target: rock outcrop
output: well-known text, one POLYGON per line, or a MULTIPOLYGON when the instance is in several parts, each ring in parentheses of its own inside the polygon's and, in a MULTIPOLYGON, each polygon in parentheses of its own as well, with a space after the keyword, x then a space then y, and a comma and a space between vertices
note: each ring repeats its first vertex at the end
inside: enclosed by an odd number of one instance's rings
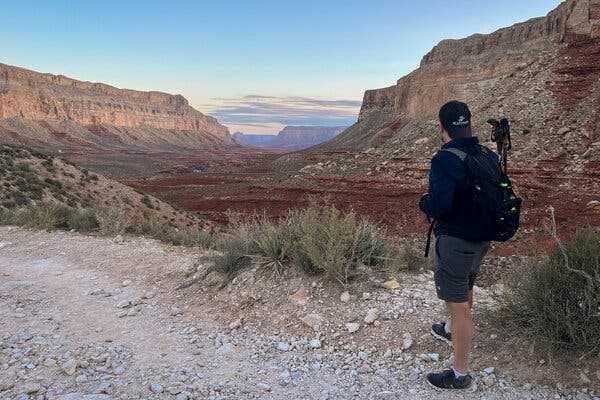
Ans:
POLYGON ((245 135, 241 133, 234 134, 234 140, 241 144, 254 147, 292 151, 305 149, 322 143, 330 140, 346 129, 346 127, 338 126, 334 127, 316 126, 287 126, 277 134, 279 135, 245 135))
POLYGON ((600 132, 597 128, 600 118, 600 0, 568 0, 544 17, 530 20, 486 35, 478 34, 459 40, 443 40, 423 58, 419 68, 401 79, 392 87, 366 91, 358 122, 335 139, 318 148, 320 150, 363 150, 374 146, 396 155, 417 156, 431 153, 436 145, 435 137, 437 133, 437 112, 442 104, 455 98, 471 104, 476 131, 488 137, 486 121, 489 117, 507 116, 513 122, 516 154, 528 160, 564 157, 572 159, 580 158, 590 148, 596 146, 598 151, 588 154, 590 159, 600 158, 600 132))
POLYGON ((40 73, 0 63, 0 141, 49 148, 77 147, 107 149, 118 148, 133 150, 162 150, 182 148, 204 148, 232 143, 228 130, 215 119, 205 115, 191 107, 183 96, 157 92, 146 92, 116 88, 105 84, 78 81, 64 76, 40 73))

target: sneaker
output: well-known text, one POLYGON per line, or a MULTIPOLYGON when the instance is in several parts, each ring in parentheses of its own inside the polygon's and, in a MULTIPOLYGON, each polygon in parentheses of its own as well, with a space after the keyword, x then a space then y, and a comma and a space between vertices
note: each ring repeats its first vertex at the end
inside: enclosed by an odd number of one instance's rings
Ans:
POLYGON ((469 374, 459 378, 455 377, 454 370, 451 369, 436 373, 429 373, 427 376, 427 380, 429 384, 436 388, 443 389, 467 389, 471 386, 472 382, 472 378, 469 374))
POLYGON ((435 338, 443 341, 452 346, 452 342, 451 333, 447 333, 445 328, 446 326, 446 322, 442 322, 442 323, 433 324, 431 329, 431 333, 435 338))

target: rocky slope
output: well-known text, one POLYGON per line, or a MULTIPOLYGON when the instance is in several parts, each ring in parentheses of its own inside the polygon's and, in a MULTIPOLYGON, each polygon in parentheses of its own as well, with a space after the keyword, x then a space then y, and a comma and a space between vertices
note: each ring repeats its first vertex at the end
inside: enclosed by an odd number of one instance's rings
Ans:
POLYGON ((568 0, 546 16, 505 28, 488 35, 477 34, 461 40, 444 40, 424 57, 419 68, 401 79, 392 87, 366 91, 358 122, 336 138, 317 149, 321 151, 362 150, 375 147, 389 159, 392 153, 397 157, 417 157, 431 154, 437 147, 437 111, 444 102, 454 99, 468 102, 472 108, 476 130, 482 138, 489 138, 488 128, 484 122, 491 116, 507 116, 512 120, 514 133, 514 159, 526 162, 542 160, 560 160, 579 165, 600 160, 600 89, 600 2, 596 0, 568 0))
POLYGON ((4 143, 17 144, 55 149, 71 149, 75 148, 112 150, 123 149, 140 151, 151 150, 198 149, 232 144, 227 128, 221 125, 213 118, 205 115, 192 108, 183 96, 156 92, 145 92, 116 88, 105 84, 78 81, 64 76, 40 73, 0 63, 0 141, 4 143))
POLYGON ((234 140, 241 144, 254 147, 285 150, 292 151, 305 149, 330 140, 343 131, 347 127, 303 126, 287 126, 276 135, 269 137, 266 135, 250 135, 238 134, 234 135, 234 140))
POLYGON ((201 222, 198 218, 184 212, 178 211, 168 204, 154 197, 140 193, 132 188, 98 174, 83 170, 56 157, 8 145, 0 145, 0 213, 6 210, 12 210, 25 206, 48 204, 98 211, 105 217, 125 226, 145 221, 183 229, 199 227, 201 222))

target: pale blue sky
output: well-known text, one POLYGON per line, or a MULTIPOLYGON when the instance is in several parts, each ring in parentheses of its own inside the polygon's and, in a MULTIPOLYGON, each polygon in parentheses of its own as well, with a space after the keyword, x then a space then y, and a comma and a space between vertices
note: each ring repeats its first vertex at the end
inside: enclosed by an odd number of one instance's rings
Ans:
POLYGON ((5 2, 0 7, 1 62, 91 81, 98 81, 138 90, 156 90, 183 94, 194 107, 214 115, 235 130, 254 132, 273 132, 285 124, 349 124, 353 123, 364 90, 390 85, 417 66, 422 56, 441 39, 462 37, 475 33, 487 33, 504 26, 545 14, 559 4, 558 0, 509 0, 405 1, 396 0, 212 1, 164 1, 22 0, 5 2))

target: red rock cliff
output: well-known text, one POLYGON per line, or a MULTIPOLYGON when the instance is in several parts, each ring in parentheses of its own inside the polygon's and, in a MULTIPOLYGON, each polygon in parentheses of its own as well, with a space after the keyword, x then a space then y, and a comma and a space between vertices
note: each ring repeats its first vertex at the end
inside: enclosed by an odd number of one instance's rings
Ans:
POLYGON ((370 90, 365 93, 358 123, 324 146, 327 150, 364 148, 375 146, 409 155, 422 155, 435 148, 435 141, 419 140, 425 137, 434 138, 437 130, 437 113, 441 105, 447 101, 456 99, 470 103, 473 112, 476 131, 485 136, 488 128, 484 121, 489 117, 504 115, 512 119, 516 133, 525 133, 516 139, 520 149, 528 158, 555 157, 566 155, 576 157, 600 142, 600 133, 597 128, 600 116, 600 0, 567 0, 545 17, 537 18, 502 29, 488 35, 476 34, 464 39, 442 41, 424 56, 418 69, 398 80, 394 86, 382 89, 370 90), (570 137, 563 132, 574 132, 570 137))
POLYGON ((197 147, 202 147, 209 143, 231 143, 227 128, 219 124, 216 119, 205 115, 191 107, 183 96, 157 92, 144 92, 117 88, 101 83, 84 82, 58 75, 44 74, 0 63, 0 130, 0 138, 12 137, 14 142, 19 135, 24 142, 40 139, 47 134, 59 134, 70 135, 81 144, 95 142, 91 136, 100 132, 107 132, 126 143, 160 145, 160 141, 168 144, 197 147))

